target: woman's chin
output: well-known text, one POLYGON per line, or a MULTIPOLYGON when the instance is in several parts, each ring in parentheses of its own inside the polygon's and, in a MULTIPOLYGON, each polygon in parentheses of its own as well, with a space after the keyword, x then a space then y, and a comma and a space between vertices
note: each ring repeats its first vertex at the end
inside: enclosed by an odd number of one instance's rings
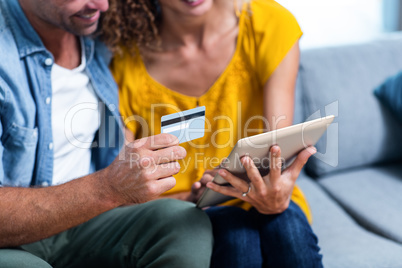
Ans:
POLYGON ((182 5, 181 12, 182 10, 183 15, 196 16, 201 16, 205 14, 209 11, 210 11, 213 5, 214 0, 180 0, 180 1, 182 5))

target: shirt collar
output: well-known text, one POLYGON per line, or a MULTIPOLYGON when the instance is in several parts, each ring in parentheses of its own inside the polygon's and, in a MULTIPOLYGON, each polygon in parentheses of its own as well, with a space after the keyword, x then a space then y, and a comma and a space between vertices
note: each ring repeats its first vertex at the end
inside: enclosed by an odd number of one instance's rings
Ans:
POLYGON ((20 58, 25 57, 33 53, 46 50, 40 38, 29 22, 22 9, 18 1, 19 0, 2 0, 3 4, 5 4, 6 10, 6 14, 8 15, 7 22, 14 36, 18 50, 20 58))

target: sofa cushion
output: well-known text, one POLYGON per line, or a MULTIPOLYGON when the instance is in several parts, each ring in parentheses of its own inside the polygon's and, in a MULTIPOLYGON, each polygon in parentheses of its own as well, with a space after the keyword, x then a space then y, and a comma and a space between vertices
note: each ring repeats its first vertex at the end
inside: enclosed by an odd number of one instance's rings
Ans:
POLYGON ((387 107, 388 107, 393 114, 398 118, 399 122, 402 122, 402 72, 395 75, 388 78, 382 85, 375 89, 374 93, 379 100, 387 107))
POLYGON ((329 175, 322 178, 318 181, 331 195, 337 201, 362 225, 375 232, 398 242, 402 243, 402 166, 400 163, 386 166, 361 168, 352 171, 329 175))
POLYGON ((323 263, 325 268, 337 268, 352 267, 356 268, 365 267, 402 267, 402 246, 394 242, 367 231, 361 227, 335 202, 327 195, 315 181, 302 174, 298 181, 298 184, 305 194, 309 202, 313 215, 313 229, 318 237, 323 257, 323 263))
POLYGON ((399 124, 386 108, 381 105, 372 92, 378 86, 388 77, 402 70, 402 35, 397 38, 375 41, 364 44, 339 47, 314 49, 302 51, 296 99, 296 113, 302 110, 303 116, 297 115, 295 118, 312 119, 331 114, 337 116, 324 138, 317 143, 318 153, 308 163, 306 167, 310 174, 318 176, 331 172, 348 168, 398 159, 402 157, 402 144, 399 140, 402 134, 402 124, 399 124))

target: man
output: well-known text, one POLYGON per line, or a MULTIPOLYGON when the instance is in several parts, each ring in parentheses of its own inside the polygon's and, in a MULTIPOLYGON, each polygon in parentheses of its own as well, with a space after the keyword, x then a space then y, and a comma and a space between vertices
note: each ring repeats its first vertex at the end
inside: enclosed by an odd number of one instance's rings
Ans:
POLYGON ((86 37, 96 31, 100 14, 108 9, 108 0, 0 0, 0 152, 2 159, 0 166, 0 267, 157 267, 208 267, 212 248, 212 237, 210 224, 206 215, 189 203, 168 199, 148 202, 174 186, 175 181, 172 176, 181 169, 176 161, 185 157, 185 150, 179 146, 176 138, 167 134, 155 136, 124 145, 119 154, 122 132, 118 112, 117 89, 108 70, 107 64, 102 56, 105 51, 102 45, 86 37))

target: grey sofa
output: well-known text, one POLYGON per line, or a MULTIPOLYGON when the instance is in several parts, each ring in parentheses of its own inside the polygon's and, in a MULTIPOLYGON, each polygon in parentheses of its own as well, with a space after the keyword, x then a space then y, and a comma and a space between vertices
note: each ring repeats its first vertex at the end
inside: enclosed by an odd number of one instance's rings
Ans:
POLYGON ((402 267, 402 124, 374 97, 373 90, 388 77, 402 70, 402 35, 392 35, 368 43, 338 47, 307 50, 302 51, 296 94, 295 123, 331 114, 337 117, 317 146, 318 152, 306 165, 297 182, 306 195, 313 213, 313 229, 318 237, 325 267, 402 267))

